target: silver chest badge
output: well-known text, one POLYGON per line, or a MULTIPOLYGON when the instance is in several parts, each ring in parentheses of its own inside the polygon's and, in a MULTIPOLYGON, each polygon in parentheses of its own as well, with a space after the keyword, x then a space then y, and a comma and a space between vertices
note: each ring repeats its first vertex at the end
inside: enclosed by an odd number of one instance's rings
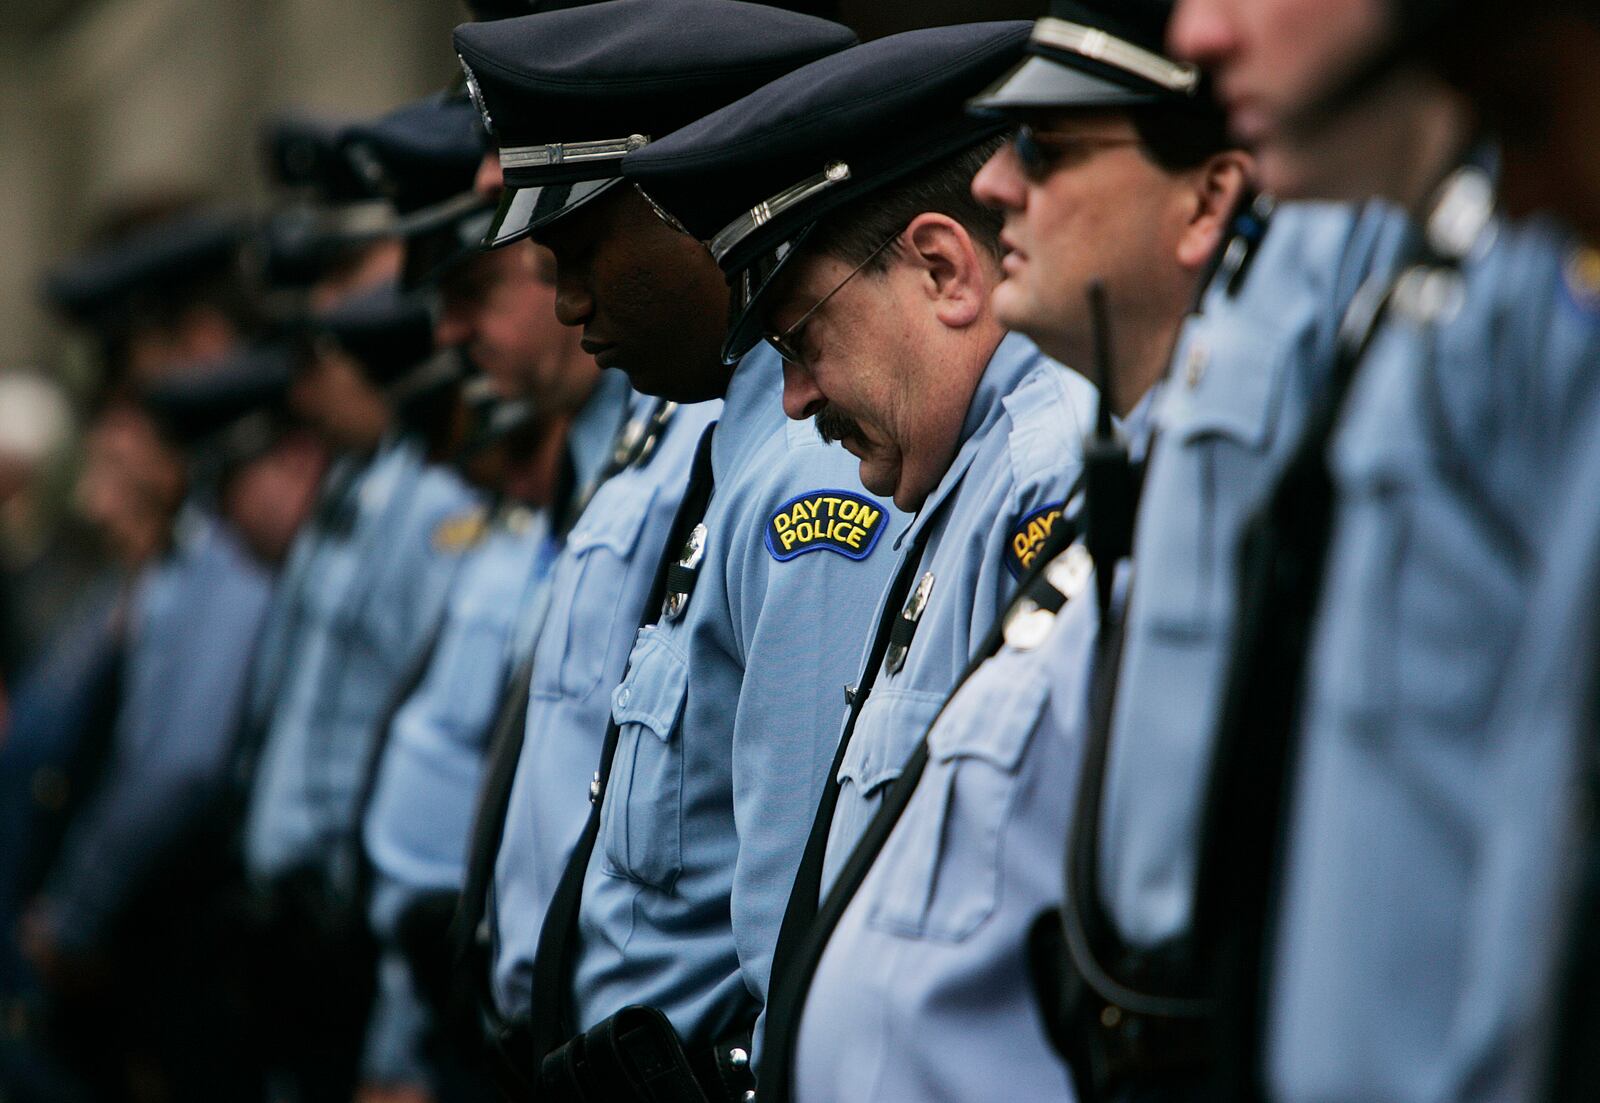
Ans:
POLYGON ((885 660, 885 667, 891 675, 899 672, 904 666, 914 632, 927 606, 935 578, 931 571, 923 575, 912 592, 900 614, 892 633, 885 660))
POLYGON ((707 531, 705 524, 701 523, 695 526, 685 543, 681 556, 669 574, 669 589, 663 605, 663 616, 669 620, 677 620, 686 608, 693 586, 693 575, 698 569, 704 556, 707 531))
MULTIPOLYGON (((1022 596, 1007 614, 1003 632, 1005 644, 1017 651, 1029 651, 1038 647, 1048 638, 1058 612, 1042 606, 1030 597, 1022 596)), ((1063 603, 1073 600, 1085 590, 1093 575, 1093 561, 1085 547, 1080 543, 1072 545, 1050 562, 1043 571, 1045 581, 1063 597, 1063 603)))

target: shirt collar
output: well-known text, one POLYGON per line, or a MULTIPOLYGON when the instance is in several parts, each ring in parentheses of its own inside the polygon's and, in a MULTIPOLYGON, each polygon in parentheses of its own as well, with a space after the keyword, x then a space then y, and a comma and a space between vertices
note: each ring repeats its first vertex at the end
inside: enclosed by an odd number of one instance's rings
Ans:
POLYGON ((1042 355, 1032 341, 1015 332, 1006 335, 992 354, 978 382, 963 421, 957 453, 937 486, 924 502, 911 522, 897 540, 897 546, 908 538, 915 539, 920 532, 940 511, 940 506, 955 491, 986 439, 989 431, 1005 412, 1003 401, 1039 362, 1042 355))

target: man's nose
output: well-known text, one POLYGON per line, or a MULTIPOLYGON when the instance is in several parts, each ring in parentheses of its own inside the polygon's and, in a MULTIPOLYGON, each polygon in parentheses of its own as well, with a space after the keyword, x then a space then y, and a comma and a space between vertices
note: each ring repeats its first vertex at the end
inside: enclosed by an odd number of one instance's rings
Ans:
POLYGON ((817 385, 812 374, 802 366, 785 360, 783 370, 784 381, 783 394, 783 408, 788 417, 795 420, 804 420, 821 411, 827 404, 826 396, 817 385))

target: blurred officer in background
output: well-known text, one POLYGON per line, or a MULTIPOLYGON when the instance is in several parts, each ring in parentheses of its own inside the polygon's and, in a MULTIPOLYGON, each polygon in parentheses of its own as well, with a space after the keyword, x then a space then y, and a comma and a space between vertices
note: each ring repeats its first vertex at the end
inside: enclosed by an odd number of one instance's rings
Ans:
MULTIPOLYGON (((481 506, 457 475, 432 461, 448 451, 451 420, 440 411, 457 379, 433 360, 431 315, 395 288, 404 258, 394 216, 386 234, 333 232, 307 292, 309 354, 302 357, 290 393, 292 406, 336 453, 311 520, 295 540, 252 677, 250 706, 240 748, 248 797, 243 836, 246 870, 265 901, 260 985, 263 1044, 274 1067, 273 1090, 294 1098, 351 1098, 372 988, 372 952, 358 896, 359 797, 384 707, 434 629, 462 553, 482 532, 481 506)), ((314 142, 322 181, 341 181, 352 169, 337 132, 314 142)), ((327 209, 326 213, 376 212, 377 182, 362 180, 367 198, 327 209)))
MULTIPOLYGON (((522 1072, 551 1092, 634 1097, 649 1052, 665 1052, 674 1091, 725 1095, 727 1084, 748 1083, 748 1032, 759 1009, 773 925, 809 820, 812 784, 793 784, 808 769, 819 779, 843 708, 839 693, 866 628, 862 607, 883 585, 883 558, 819 544, 814 554, 782 558, 766 544, 766 527, 795 498, 843 490, 861 504, 850 457, 783 419, 776 358, 757 353, 730 369, 720 356, 727 320, 725 283, 705 247, 679 232, 618 174, 623 155, 805 62, 850 44, 850 32, 831 23, 737 2, 663 6, 621 1, 458 30, 455 39, 499 147, 507 187, 496 238, 530 229, 557 257, 557 316, 583 330, 600 364, 622 366, 639 390, 685 401, 724 396, 723 421, 701 444, 685 499, 665 541, 670 568, 659 573, 622 684, 616 688, 583 830, 569 860, 558 851, 583 816, 575 777, 530 775, 538 846, 566 868, 537 887, 549 902, 531 966, 516 965, 514 984, 532 984, 531 1055, 522 1072)), ((871 528, 892 523, 886 507, 872 502, 871 528)), ((582 732, 592 757, 596 732, 582 732)))
POLYGON ((400 215, 383 190, 383 182, 366 171, 365 163, 348 155, 340 138, 351 120, 291 111, 270 121, 262 130, 262 153, 267 175, 276 188, 277 202, 251 242, 255 277, 269 292, 275 315, 290 317, 307 304, 313 309, 324 307, 356 288, 396 275, 403 251, 398 238, 400 215))
MULTIPOLYGON (((1591 488, 1600 464, 1600 446, 1592 440, 1575 455, 1560 495, 1565 520, 1552 539, 1549 565, 1529 610, 1528 625, 1492 728, 1499 740, 1487 760, 1497 833, 1474 911, 1468 954, 1483 964, 1481 983, 1469 993, 1457 1041, 1476 1088, 1574 1102, 1600 1095, 1600 1074, 1591 1044, 1600 1025, 1600 944, 1592 921, 1600 908, 1600 781, 1594 768, 1597 674, 1600 523, 1591 488)), ((1467 94, 1502 141, 1501 202, 1511 215, 1550 212, 1571 224, 1588 245, 1569 260, 1565 275, 1570 298, 1591 310, 1599 306, 1600 188, 1596 187, 1594 69, 1582 59, 1592 56, 1600 25, 1592 4, 1551 0, 1515 10, 1469 0, 1452 6, 1436 37, 1420 43, 1448 79, 1467 94)))
MULTIPOLYGON (((190 458, 190 491, 167 548, 141 578, 129 619, 130 651, 111 758, 95 799, 75 820, 40 901, 26 921, 25 944, 44 975, 65 988, 94 982, 102 969, 119 1045, 127 1048, 130 1080, 149 1080, 164 1099, 205 1099, 249 1085, 252 1073, 239 993, 227 987, 242 965, 235 931, 215 907, 215 893, 230 877, 231 840, 216 816, 230 791, 231 737, 242 702, 249 661, 268 604, 271 572, 308 507, 321 470, 319 449, 297 434, 284 435, 278 414, 290 375, 286 355, 274 350, 213 366, 185 367, 148 391, 145 399, 165 437, 190 458), (174 971, 169 964, 181 956, 192 968, 174 971)), ((99 1052, 104 1040, 76 1038, 83 1054, 99 1052)))
MULTIPOLYGON (((1600 1017, 1593 995, 1600 966, 1592 920, 1600 895, 1596 861, 1595 701, 1595 564, 1600 535, 1591 489, 1600 454, 1592 442, 1574 450, 1550 511, 1563 519, 1548 541, 1548 557, 1496 709, 1480 764, 1488 833, 1478 845, 1486 857, 1463 923, 1462 954, 1471 965, 1452 1030, 1451 1090, 1486 1098, 1589 1099, 1600 1091, 1591 1045, 1600 1017)), ((1587 246, 1567 257, 1563 293, 1578 310, 1595 310, 1600 212, 1593 157, 1595 100, 1592 68, 1580 59, 1591 56, 1600 25, 1590 4, 1557 0, 1512 9, 1471 1, 1446 5, 1406 4, 1385 8, 1379 29, 1364 44, 1390 63, 1426 64, 1466 95, 1499 142, 1498 201, 1509 215, 1554 214, 1573 226, 1587 246)))
POLYGON ((1243 616, 1206 815, 1199 890, 1204 946, 1221 977, 1220 1091, 1232 1098, 1425 1098, 1477 1076, 1474 1057, 1459 1042, 1484 965, 1466 956, 1467 922, 1501 815, 1485 757, 1501 737, 1490 724, 1535 579, 1543 569, 1560 508, 1545 488, 1592 423, 1595 317, 1562 286, 1572 245, 1544 228, 1510 229, 1493 218, 1493 152, 1477 141, 1460 100, 1403 49, 1413 9, 1357 2, 1323 5, 1182 1, 1172 34, 1177 50, 1212 67, 1232 118, 1292 180, 1343 194, 1386 193, 1410 206, 1417 221, 1394 272, 1363 290, 1341 337, 1332 385, 1321 401, 1319 437, 1303 440, 1304 458, 1275 489, 1247 555, 1243 616))
MULTIPOLYGON (((50 275, 44 288, 48 302, 93 335, 102 355, 103 381, 78 488, 78 509, 103 534, 123 576, 93 587, 46 657, 18 686, 4 761, 4 772, 29 788, 24 805, 36 810, 25 830, 7 834, 5 845, 21 864, 22 879, 8 890, 7 912, 20 908, 54 866, 54 890, 96 904, 55 914, 36 906, 26 926, 28 950, 51 982, 55 1041, 80 1045, 83 1033, 113 1025, 126 1007, 108 1012, 94 1001, 116 993, 115 983, 96 967, 127 902, 120 871, 75 873, 70 856, 56 856, 62 826, 105 772, 112 787, 112 722, 123 736, 160 730, 148 696, 136 700, 118 678, 125 627, 138 626, 137 663, 148 675, 182 647, 180 607, 206 592, 214 579, 172 550, 174 520, 187 489, 183 458, 160 434, 134 395, 190 356, 217 358, 255 325, 258 316, 238 274, 238 253, 245 227, 237 216, 175 199, 133 203, 109 216, 90 249, 50 275), (103 913, 95 892, 110 885, 103 913)), ((128 1069, 116 1053, 86 1067, 103 1074, 105 1091, 126 1090, 128 1069)), ((86 811, 74 829, 81 861, 97 835, 86 811)), ((7 984, 8 1000, 32 987, 24 968, 7 984)), ((26 1035, 32 1015, 20 1003, 10 1021, 26 1035)), ((245 577, 254 573, 240 559, 224 557, 245 577)), ((115 802, 102 790, 95 808, 115 802)))

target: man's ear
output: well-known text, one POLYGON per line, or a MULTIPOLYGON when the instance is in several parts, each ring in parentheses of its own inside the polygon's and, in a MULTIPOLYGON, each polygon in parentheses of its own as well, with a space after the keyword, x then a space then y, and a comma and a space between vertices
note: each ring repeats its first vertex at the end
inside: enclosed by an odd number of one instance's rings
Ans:
POLYGON ((910 222, 901 237, 903 255, 918 269, 924 292, 941 323, 952 328, 964 328, 982 317, 989 290, 984 260, 966 228, 952 217, 938 213, 925 211, 910 222))
POLYGON ((1254 162, 1246 152, 1230 150, 1212 156, 1193 173, 1189 218, 1178 240, 1176 259, 1184 268, 1198 272, 1207 264, 1224 239, 1233 213, 1254 174, 1254 162))

